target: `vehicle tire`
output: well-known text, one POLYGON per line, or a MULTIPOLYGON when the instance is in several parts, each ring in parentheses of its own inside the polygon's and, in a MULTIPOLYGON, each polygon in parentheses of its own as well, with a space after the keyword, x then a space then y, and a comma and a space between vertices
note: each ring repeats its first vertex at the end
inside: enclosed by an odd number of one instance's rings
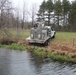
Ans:
POLYGON ((46 46, 48 46, 50 44, 50 40, 48 40, 43 44, 46 46))
POLYGON ((54 36, 51 38, 55 38, 55 34, 54 36))
POLYGON ((48 45, 48 41, 47 40, 44 44, 46 47, 48 45))

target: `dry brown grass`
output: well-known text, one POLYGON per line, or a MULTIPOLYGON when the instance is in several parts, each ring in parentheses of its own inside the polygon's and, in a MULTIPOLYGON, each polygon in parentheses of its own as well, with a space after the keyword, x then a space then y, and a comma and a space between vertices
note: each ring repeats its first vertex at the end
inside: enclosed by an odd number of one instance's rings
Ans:
MULTIPOLYGON (((50 50, 57 53, 65 54, 66 56, 66 54, 73 55, 68 53, 74 53, 74 57, 76 54, 75 55, 76 51, 76 33, 64 32, 57 32, 56 34, 56 38, 51 40, 50 46, 49 44, 46 48, 45 46, 45 48, 50 51, 50 50)), ((26 38, 31 35, 30 34, 29 30, 12 30, 14 29, 11 30, 8 32, 12 35, 7 36, 2 33, 0 33, 0 42, 5 41, 12 41, 18 43, 16 44, 21 44, 22 46, 22 44, 26 46, 27 45, 29 44, 25 41, 25 37, 26 38)))
POLYGON ((2 42, 6 43, 4 42, 8 43, 6 42, 12 42, 16 43, 22 40, 26 40, 24 39, 27 38, 30 34, 28 30, 21 30, 17 29, 19 30, 13 29, 9 29, 8 31, 7 29, 7 33, 5 31, 1 31, 0 29, 0 43, 4 43, 2 42), (8 35, 6 34, 8 33, 8 35))

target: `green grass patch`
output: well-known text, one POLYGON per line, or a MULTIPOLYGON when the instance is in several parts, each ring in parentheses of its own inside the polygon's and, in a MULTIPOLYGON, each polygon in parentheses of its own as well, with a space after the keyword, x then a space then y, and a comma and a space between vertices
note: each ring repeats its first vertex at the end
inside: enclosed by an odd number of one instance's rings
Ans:
POLYGON ((0 43, 0 48, 3 47, 2 43, 1 45, 0 43))
POLYGON ((56 53, 52 52, 48 52, 48 55, 47 56, 54 60, 63 61, 70 61, 71 58, 67 57, 69 56, 64 55, 60 55, 56 53))
POLYGON ((0 44, 0 47, 8 48, 9 49, 18 50, 22 51, 25 50, 25 47, 22 45, 13 44, 9 45, 0 44))
POLYGON ((14 30, 16 29, 8 31, 13 35, 13 38, 24 39, 30 36, 30 31, 28 30, 14 30))
POLYGON ((25 47, 21 45, 13 44, 9 45, 6 47, 10 49, 18 50, 22 51, 25 50, 25 47))
POLYGON ((72 58, 67 55, 62 55, 57 53, 53 53, 55 52, 45 50, 45 48, 41 47, 31 46, 26 47, 27 51, 29 48, 29 51, 33 51, 31 52, 35 54, 33 55, 38 55, 40 57, 45 57, 43 58, 47 57, 57 61, 63 62, 67 61, 68 62, 76 62, 76 58, 72 58))
POLYGON ((35 54, 39 56, 46 57, 47 54, 44 50, 46 49, 42 48, 36 48, 34 51, 35 54))
POLYGON ((76 33, 70 32, 56 32, 56 38, 51 41, 53 43, 60 43, 58 42, 63 43, 69 43, 73 42, 73 38, 74 39, 76 44, 76 33))
POLYGON ((41 47, 33 46, 27 46, 26 49, 32 52, 36 55, 44 57, 46 56, 45 48, 41 47))
POLYGON ((7 48, 8 45, 2 44, 0 44, 0 49, 1 47, 4 48, 2 47, 7 48))

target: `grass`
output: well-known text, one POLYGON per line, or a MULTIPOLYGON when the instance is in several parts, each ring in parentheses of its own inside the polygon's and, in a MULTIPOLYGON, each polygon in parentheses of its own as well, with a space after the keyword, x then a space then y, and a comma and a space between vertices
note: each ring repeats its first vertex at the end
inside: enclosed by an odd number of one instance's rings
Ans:
POLYGON ((13 44, 9 45, 6 47, 10 49, 18 50, 22 51, 25 50, 25 47, 21 45, 13 44))
MULTIPOLYGON (((57 43, 64 44, 62 43, 66 44, 64 43, 68 44, 72 44, 71 45, 73 44, 73 39, 75 44, 76 44, 76 33, 74 32, 75 33, 71 32, 56 32, 56 38, 51 41, 51 43, 55 43, 53 44, 57 43)), ((25 34, 26 38, 25 36, 26 39, 29 35, 30 37, 30 32, 26 32, 25 34)), ((24 34, 24 33, 23 32, 23 34, 24 34)))
POLYGON ((21 30, 21 29, 16 30, 16 29, 9 29, 5 31, 2 31, 0 30, 0 41, 2 41, 2 40, 8 40, 8 39, 12 41, 19 41, 19 40, 22 40, 28 37, 30 34, 29 30, 21 30), (6 34, 6 33, 8 33, 6 34), (7 34, 9 34, 7 35, 7 34))
POLYGON ((0 48, 3 47, 2 43, 1 45, 0 43, 0 48))
MULTIPOLYGON (((69 57, 69 56, 64 54, 64 55, 59 54, 61 53, 55 53, 51 51, 53 50, 46 51, 48 50, 44 47, 43 49, 43 47, 31 46, 27 45, 26 48, 28 50, 29 50, 35 54, 39 56, 45 57, 49 57, 54 60, 63 61, 72 61, 76 62, 76 56, 72 58, 73 57, 69 57)), ((56 32, 56 38, 51 40, 51 44, 55 44, 56 45, 61 44, 59 45, 64 45, 68 46, 69 45, 73 45, 73 43, 76 47, 76 33, 70 32, 56 32)), ((19 41, 22 40, 26 40, 24 39, 30 36, 30 32, 25 30, 10 30, 9 33, 13 36, 9 36, 9 37, 11 40, 15 40, 19 41)), ((3 47, 11 49, 18 50, 22 51, 26 49, 25 48, 24 46, 15 44, 7 45, 0 44, 0 47, 3 47)), ((3 33, 0 33, 0 37, 2 34, 3 33)), ((5 39, 7 39, 6 37, 5 39)))
POLYGON ((75 44, 76 42, 76 33, 70 32, 58 32, 56 33, 56 37, 57 38, 53 39, 52 43, 72 43, 74 38, 75 44))
POLYGON ((14 44, 8 45, 0 44, 0 47, 8 48, 9 49, 18 50, 22 51, 25 50, 25 47, 21 45, 14 44))
POLYGON ((46 53, 44 48, 42 47, 31 46, 27 46, 26 49, 30 51, 35 55, 37 55, 41 57, 46 57, 47 53, 46 53))
POLYGON ((21 36, 18 38, 23 39, 27 38, 30 34, 29 30, 10 30, 10 32, 14 37, 19 36, 21 36))
MULTIPOLYGON (((30 46, 26 49, 29 50, 27 49, 32 50, 33 50, 34 54, 39 55, 37 56, 47 57, 45 56, 49 57, 54 60, 63 61, 69 61, 76 62, 76 56, 74 57, 69 56, 71 57, 69 57, 68 53, 69 55, 69 51, 66 55, 66 53, 62 54, 60 53, 56 53, 52 52, 52 50, 47 51, 49 52, 44 52, 46 51, 45 48, 42 50, 39 48, 38 48, 30 47, 30 46)), ((73 44, 73 42, 76 47, 76 33, 70 32, 57 32, 56 35, 55 39, 52 39, 51 42, 50 47, 52 43, 53 44, 58 45, 58 44, 67 46, 68 47, 73 46, 74 48, 73 44), (74 43, 73 41, 74 38, 74 43)), ((47 49, 47 48, 46 47, 46 49, 47 49)), ((67 51, 67 50, 66 49, 66 51, 67 51)), ((71 50, 70 49, 70 51, 71 51, 71 50)))
MULTIPOLYGON (((4 35, 5 32, 4 31, 0 31, 0 41, 2 41, 5 42, 5 44, 7 44, 8 41, 10 41, 10 42, 13 41, 14 43, 17 43, 18 41, 20 41, 20 40, 25 40, 25 38, 27 38, 30 34, 28 30, 21 30, 19 29, 19 30, 16 30, 16 29, 10 29, 6 31, 8 32, 9 36, 6 35, 4 35), (6 42, 5 41, 6 41, 6 42)), ((21 45, 17 45, 17 44, 9 44, 9 45, 0 44, 0 47, 5 47, 5 48, 14 49, 14 50, 20 50, 21 51, 21 50, 25 50, 25 47, 21 45)))
POLYGON ((35 55, 39 56, 40 57, 47 58, 51 58, 53 60, 63 62, 67 61, 68 62, 72 62, 76 63, 76 57, 70 57, 67 55, 62 55, 58 53, 55 53, 51 51, 49 51, 42 47, 41 48, 34 46, 27 46, 26 49, 30 51, 35 55))
MULTIPOLYGON (((51 41, 51 43, 72 43, 74 38, 75 42, 76 44, 76 33, 70 32, 56 32, 56 38, 51 41)), ((20 40, 21 38, 21 40, 26 38, 30 36, 30 31, 28 30, 22 30, 18 29, 20 30, 13 29, 9 29, 9 31, 7 32, 9 32, 11 36, 8 37, 12 40, 20 40)), ((3 36, 1 35, 4 33, 0 32, 0 36, 3 36)), ((0 38, 1 38, 2 37, 0 37, 0 38)))
POLYGON ((63 61, 70 61, 71 57, 70 59, 69 57, 64 55, 60 55, 56 53, 52 52, 48 52, 48 57, 49 57, 54 60, 63 61))

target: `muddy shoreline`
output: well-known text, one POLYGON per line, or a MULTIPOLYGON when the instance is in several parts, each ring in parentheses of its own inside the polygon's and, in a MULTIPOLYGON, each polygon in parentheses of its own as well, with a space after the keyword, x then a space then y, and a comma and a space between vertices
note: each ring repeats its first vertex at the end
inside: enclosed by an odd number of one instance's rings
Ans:
POLYGON ((8 45, 6 46, 2 46, 7 48, 14 49, 18 49, 19 51, 19 47, 22 51, 23 50, 26 48, 26 49, 39 56, 46 58, 50 58, 54 60, 59 61, 66 62, 64 61, 71 62, 75 62, 76 64, 76 47, 70 47, 66 45, 65 47, 65 45, 61 45, 51 44, 47 46, 42 46, 44 47, 40 46, 42 47, 38 46, 36 46, 28 44, 28 42, 24 40, 18 40, 20 41, 16 41, 12 42, 12 41, 7 43, 4 42, 4 43, 1 44, 4 45, 4 44, 8 43, 6 44, 8 45), (14 46, 10 47, 11 45, 12 43, 16 45, 13 47, 14 46), (21 44, 21 48, 20 46, 21 44), (26 47, 24 48, 22 47, 26 47), (8 47, 7 46, 10 46, 8 47))

